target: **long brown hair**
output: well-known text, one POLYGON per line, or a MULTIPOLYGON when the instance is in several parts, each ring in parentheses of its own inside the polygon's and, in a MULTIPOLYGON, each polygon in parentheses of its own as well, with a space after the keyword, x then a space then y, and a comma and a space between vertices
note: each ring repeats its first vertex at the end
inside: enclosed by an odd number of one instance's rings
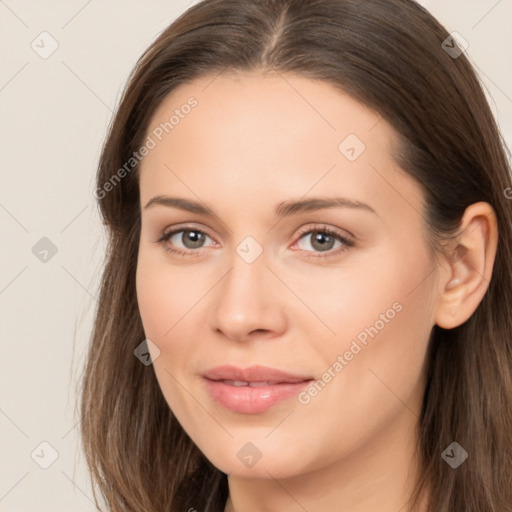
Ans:
POLYGON ((457 47, 447 31, 423 8, 411 0, 205 0, 191 7, 165 30, 138 61, 122 97, 103 149, 98 170, 96 195, 109 238, 99 302, 81 392, 81 436, 89 470, 110 511, 152 512, 197 510, 215 512, 223 510, 228 496, 227 476, 211 464, 197 448, 174 417, 159 388, 153 369, 134 358, 134 350, 145 338, 137 305, 135 278, 140 228, 140 212, 137 163, 130 160, 144 143, 150 118, 165 96, 177 86, 205 75, 259 69, 293 73, 331 83, 381 114, 397 132, 402 142, 395 155, 398 164, 422 186, 426 202, 425 216, 432 244, 441 252, 441 239, 455 235, 463 212, 472 202, 487 201, 494 209, 498 218, 499 241, 492 278, 485 296, 471 318, 455 329, 433 328, 428 353, 428 377, 419 424, 419 452, 421 459, 421 476, 411 502, 416 503, 428 490, 430 512, 502 512, 512 510, 512 263, 511 208, 506 196, 512 193, 510 171, 504 144, 475 72, 464 53, 447 51, 457 47), (442 452, 455 440, 469 453, 468 460, 455 470, 442 459, 442 452))

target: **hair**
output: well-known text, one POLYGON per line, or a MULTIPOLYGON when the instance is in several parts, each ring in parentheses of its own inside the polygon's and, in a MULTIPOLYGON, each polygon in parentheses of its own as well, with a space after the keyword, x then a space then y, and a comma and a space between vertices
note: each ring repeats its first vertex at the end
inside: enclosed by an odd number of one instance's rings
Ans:
MULTIPOLYGON (((453 329, 432 328, 427 355, 427 379, 418 428, 419 479, 411 497, 411 511, 419 500, 427 497, 429 512, 502 512, 512 510, 512 314, 508 307, 512 302, 512 215, 506 192, 511 186, 510 164, 506 147, 475 72, 464 51, 457 59, 441 46, 450 33, 427 11, 412 0, 205 0, 192 6, 163 31, 137 62, 121 98, 102 151, 97 174, 97 188, 103 187, 143 144, 151 117, 164 98, 176 87, 201 77, 223 73, 253 71, 289 73, 327 82, 380 114, 397 133, 400 143, 393 155, 400 167, 417 181, 424 194, 424 217, 430 241, 439 255, 443 253, 442 241, 456 236, 466 207, 481 200, 491 204, 497 216, 499 237, 492 277, 482 301, 468 321, 453 329), (440 456, 454 440, 470 454, 467 461, 454 470, 440 456)), ((98 507, 97 487, 111 512, 155 512, 188 510, 223 511, 228 495, 227 475, 212 465, 185 432, 166 403, 151 366, 142 365, 133 351, 145 338, 136 297, 135 280, 140 229, 138 170, 138 164, 107 192, 97 196, 109 240, 93 330, 80 392, 81 437, 98 507)))

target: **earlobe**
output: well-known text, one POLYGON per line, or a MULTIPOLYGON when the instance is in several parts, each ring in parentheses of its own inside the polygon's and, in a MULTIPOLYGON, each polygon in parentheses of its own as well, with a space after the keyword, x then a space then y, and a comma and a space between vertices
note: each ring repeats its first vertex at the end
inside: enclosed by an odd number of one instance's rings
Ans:
POLYGON ((438 326, 447 329, 455 328, 468 320, 477 308, 489 286, 496 253, 498 237, 497 222, 494 210, 488 203, 480 202, 471 205, 467 208, 461 220, 459 233, 450 246, 450 251, 443 257, 448 264, 448 271, 439 283, 440 287, 435 322, 438 326))

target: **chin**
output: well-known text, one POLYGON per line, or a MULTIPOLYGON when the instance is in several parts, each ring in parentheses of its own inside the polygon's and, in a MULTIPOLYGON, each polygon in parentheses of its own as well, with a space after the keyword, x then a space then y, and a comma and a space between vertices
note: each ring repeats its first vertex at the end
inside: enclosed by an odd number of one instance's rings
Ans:
POLYGON ((261 449, 259 455, 254 447, 248 443, 233 449, 233 457, 226 457, 227 450, 223 447, 219 447, 222 453, 215 453, 210 455, 208 452, 202 451, 205 455, 214 466, 227 475, 245 478, 259 478, 264 479, 273 478, 287 478, 295 476, 303 472, 307 471, 304 465, 304 460, 300 458, 300 453, 295 450, 295 455, 291 458, 284 457, 282 451, 273 447, 273 452, 266 452, 265 448, 261 449))

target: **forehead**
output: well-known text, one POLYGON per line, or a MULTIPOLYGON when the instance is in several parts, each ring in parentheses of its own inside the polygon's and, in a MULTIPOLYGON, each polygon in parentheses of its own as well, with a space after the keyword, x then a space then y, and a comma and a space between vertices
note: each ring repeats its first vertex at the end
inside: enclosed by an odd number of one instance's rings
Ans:
POLYGON ((339 141, 351 133, 374 145, 380 141, 380 148, 386 152, 393 137, 393 130, 375 111, 355 100, 345 92, 327 82, 311 79, 295 74, 253 71, 204 76, 175 88, 162 102, 153 115, 149 127, 149 132, 170 120, 174 113, 181 114, 180 109, 184 111, 179 120, 175 118, 170 135, 175 138, 188 133, 187 126, 192 124, 195 132, 201 127, 210 131, 209 139, 217 143, 217 136, 226 136, 225 127, 230 128, 228 135, 234 143, 243 141, 246 150, 251 137, 259 136, 266 139, 278 137, 276 142, 299 142, 318 143, 319 138, 325 139, 326 146, 337 150, 339 141), (192 97, 197 104, 193 109, 187 108, 192 97), (376 138, 368 136, 379 125, 376 138), (187 117, 193 119, 185 123, 187 117))
POLYGON ((214 192, 240 198, 241 202, 252 197, 264 197, 275 201, 302 196, 310 191, 324 194, 335 189, 344 195, 358 195, 360 200, 380 203, 380 207, 397 209, 400 191, 421 202, 418 188, 409 176, 399 169, 392 157, 392 147, 397 144, 397 136, 391 126, 376 112, 329 83, 292 74, 247 72, 205 76, 178 87, 165 98, 153 115, 146 134, 153 138, 156 145, 144 159, 141 166, 141 195, 146 196, 178 189, 190 195, 191 189, 201 197, 207 198, 214 192))

